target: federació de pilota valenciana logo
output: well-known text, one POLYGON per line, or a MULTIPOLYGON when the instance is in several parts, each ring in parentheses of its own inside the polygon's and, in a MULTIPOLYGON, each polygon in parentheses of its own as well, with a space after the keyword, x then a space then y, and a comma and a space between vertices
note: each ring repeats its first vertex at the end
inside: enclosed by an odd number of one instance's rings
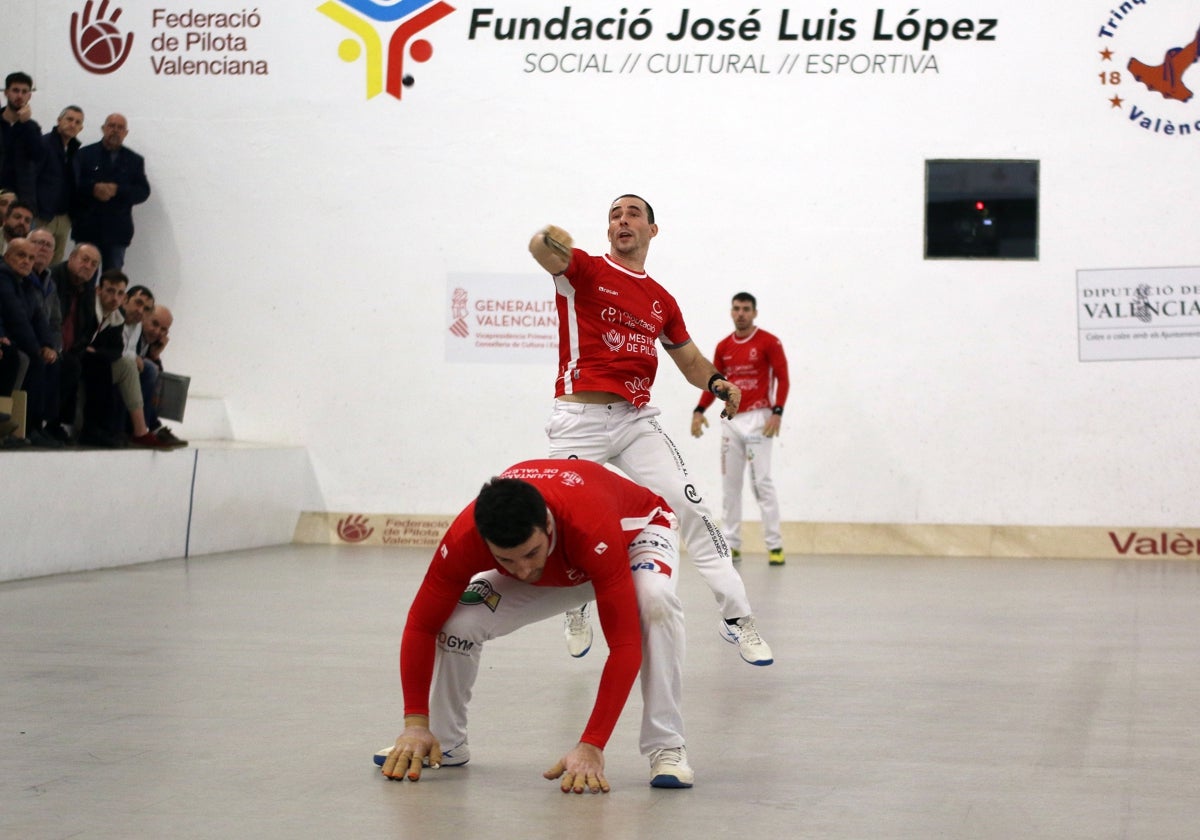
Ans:
POLYGON ((91 0, 87 0, 81 11, 73 12, 70 19, 70 42, 76 60, 86 71, 100 75, 109 74, 119 69, 129 57, 134 41, 134 34, 124 32, 117 24, 124 10, 114 5, 110 7, 109 0, 101 0, 98 6, 91 0))

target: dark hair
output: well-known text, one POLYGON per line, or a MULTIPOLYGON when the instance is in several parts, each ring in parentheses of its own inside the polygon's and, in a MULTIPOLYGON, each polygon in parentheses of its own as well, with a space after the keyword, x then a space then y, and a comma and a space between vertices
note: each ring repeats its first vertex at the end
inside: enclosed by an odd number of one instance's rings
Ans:
POLYGON ((17 200, 10 203, 5 213, 5 218, 17 209, 22 208, 30 212, 31 215, 35 215, 34 208, 31 204, 18 198, 17 200))
POLYGON ((68 105, 61 110, 58 118, 60 118, 68 112, 73 111, 83 115, 84 113, 81 107, 74 105, 68 105))
POLYGON ((128 286, 129 281, 127 276, 119 269, 108 269, 102 273, 99 279, 99 283, 102 284, 106 282, 122 284, 128 286))
POLYGON ((655 224, 655 215, 653 209, 647 200, 638 195, 630 193, 623 194, 614 199, 610 206, 623 198, 633 198, 639 200, 645 205, 647 214, 647 219, 650 224, 655 224))
POLYGON ((520 479, 496 477, 485 483, 475 501, 474 518, 476 528, 483 538, 501 548, 513 548, 527 541, 537 529, 545 529, 547 524, 547 509, 544 498, 533 485, 520 479))
POLYGON ((21 71, 11 72, 6 78, 5 89, 12 86, 15 83, 23 83, 33 88, 33 81, 30 75, 21 71))
POLYGON ((751 302, 752 308, 757 309, 757 304, 755 296, 747 292, 742 291, 736 294, 732 297, 731 302, 736 302, 740 301, 747 302, 751 302))
POLYGON ((143 285, 136 285, 127 289, 127 298, 131 298, 139 294, 143 294, 152 301, 155 299, 152 291, 147 287, 143 285))

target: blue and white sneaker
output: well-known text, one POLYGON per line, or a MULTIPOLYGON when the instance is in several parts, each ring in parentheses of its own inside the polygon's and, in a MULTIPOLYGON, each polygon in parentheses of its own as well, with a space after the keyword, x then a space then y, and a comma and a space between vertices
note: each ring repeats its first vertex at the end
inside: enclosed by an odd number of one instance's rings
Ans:
POLYGON ((653 751, 650 756, 651 770, 650 786, 660 788, 689 788, 693 786, 694 780, 694 772, 687 763, 686 750, 684 746, 672 748, 666 748, 653 751))
POLYGON ((751 665, 764 666, 774 663, 771 650, 765 641, 760 636, 753 616, 744 616, 731 625, 723 619, 719 620, 721 636, 727 641, 738 646, 741 657, 751 665))
MULTIPOLYGON (((470 759, 469 747, 466 741, 449 750, 443 750, 441 766, 444 767, 465 765, 470 759)), ((374 763, 381 768, 394 747, 393 745, 382 749, 374 754, 374 763)), ((427 756, 423 763, 424 766, 430 766, 427 756)))
POLYGON ((576 610, 570 610, 565 614, 564 623, 564 636, 566 640, 568 652, 573 658, 581 658, 589 652, 593 639, 593 632, 588 612, 588 606, 586 603, 576 610))

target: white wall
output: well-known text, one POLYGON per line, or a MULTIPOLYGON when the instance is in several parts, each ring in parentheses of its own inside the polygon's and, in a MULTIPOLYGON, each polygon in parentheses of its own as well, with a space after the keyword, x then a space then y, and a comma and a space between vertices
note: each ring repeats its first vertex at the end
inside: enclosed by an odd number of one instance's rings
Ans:
MULTIPOLYGON (((469 5, 422 33, 436 49, 402 98, 364 96, 364 64, 338 60, 344 31, 308 3, 263 0, 261 26, 247 33, 251 56, 270 60, 268 77, 156 77, 149 63, 153 4, 126 0, 120 24, 140 39, 127 65, 106 77, 84 73, 69 52, 69 18, 83 0, 5 0, 0 55, 36 77, 35 115, 47 130, 68 101, 85 107, 89 143, 111 109, 129 116, 129 145, 145 155, 155 194, 136 213, 138 231, 126 269, 173 305, 177 319, 167 365, 192 375, 192 392, 225 396, 238 438, 307 444, 329 510, 444 512, 457 510, 487 476, 515 460, 541 455, 554 373, 549 367, 452 364, 444 362, 446 274, 537 272, 524 248, 532 231, 550 221, 565 227, 590 251, 603 250, 606 204, 621 191, 639 192, 654 203, 661 229, 648 269, 679 298, 693 335, 706 355, 729 329, 728 298, 742 288, 759 295, 761 325, 783 337, 795 382, 776 461, 785 520, 814 521, 1194 525, 1193 360, 1080 363, 1077 350, 1075 271, 1081 268, 1196 265, 1195 166, 1199 138, 1166 137, 1136 128, 1099 82, 1103 46, 1153 55, 1187 40, 1197 21, 1185 4, 1138 4, 1115 39, 1097 37, 1113 3, 950 2, 921 7, 916 18, 996 18, 994 43, 942 41, 931 48, 870 41, 877 8, 894 27, 912 5, 837 4, 839 19, 857 18, 858 37, 848 43, 780 44, 774 31, 785 3, 687 5, 694 16, 714 11, 744 19, 756 7, 764 32, 755 42, 673 44, 664 38, 686 4, 652 7, 655 35, 642 42, 525 43, 468 37, 469 5), (924 160, 944 157, 1038 159, 1041 163, 1040 258, 1032 263, 922 260, 924 160), (712 52, 764 55, 773 69, 786 53, 936 55, 938 74, 525 74, 525 52, 603 53, 712 52)), ((717 433, 695 443, 686 433, 697 394, 664 359, 655 396, 692 465, 717 493, 717 433)), ((1120 94, 1183 121, 1200 119, 1200 104, 1162 101, 1126 78, 1120 94)), ((562 2, 491 3, 495 17, 562 14, 562 2)), ((616 2, 573 4, 574 14, 619 15, 616 2)), ((250 6, 195 0, 197 12, 239 12, 250 6)), ((816 8, 792 4, 792 24, 816 8)))

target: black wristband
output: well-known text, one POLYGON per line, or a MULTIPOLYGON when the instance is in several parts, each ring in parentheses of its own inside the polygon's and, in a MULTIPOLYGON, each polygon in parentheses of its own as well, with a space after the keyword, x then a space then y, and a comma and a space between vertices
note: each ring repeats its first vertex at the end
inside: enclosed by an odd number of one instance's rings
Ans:
POLYGON ((776 406, 771 409, 772 415, 783 415, 783 406, 776 406))
POLYGON ((717 372, 710 377, 710 378, 705 389, 716 396, 716 392, 713 387, 716 381, 728 381, 723 373, 717 372))
POLYGON ((693 411, 694 414, 699 414, 703 415, 705 413, 706 407, 699 404, 693 411))

